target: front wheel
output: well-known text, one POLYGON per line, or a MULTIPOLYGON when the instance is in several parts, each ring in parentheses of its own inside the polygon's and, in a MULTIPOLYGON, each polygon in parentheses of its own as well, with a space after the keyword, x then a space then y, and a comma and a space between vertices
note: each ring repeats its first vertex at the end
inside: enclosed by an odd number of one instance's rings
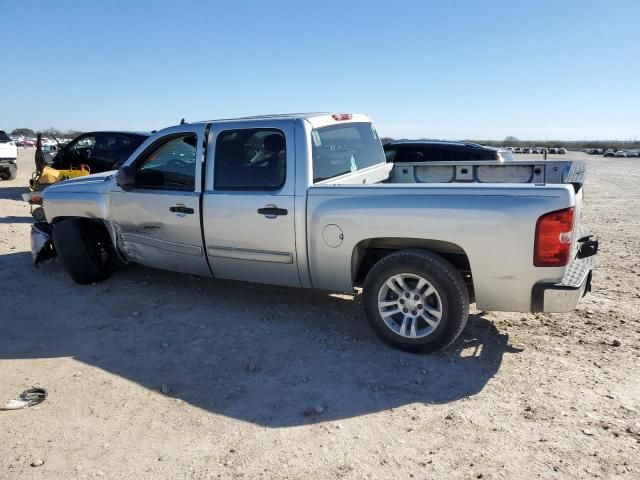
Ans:
POLYGON ((455 341, 465 327, 468 318, 469 296, 467 288, 461 275, 451 264, 441 257, 430 252, 417 250, 402 250, 386 256, 371 269, 365 280, 363 291, 363 302, 366 315, 372 327, 384 341, 399 349, 420 353, 426 353, 443 349, 455 341))
POLYGON ((115 253, 112 250, 109 240, 104 232, 90 221, 77 219, 66 219, 53 224, 53 242, 58 255, 69 274, 76 283, 87 284, 100 281, 108 278, 111 272, 115 253))
POLYGON ((7 171, 1 174, 0 177, 3 180, 13 180, 16 178, 17 174, 17 165, 13 164, 9 164, 8 167, 7 171))

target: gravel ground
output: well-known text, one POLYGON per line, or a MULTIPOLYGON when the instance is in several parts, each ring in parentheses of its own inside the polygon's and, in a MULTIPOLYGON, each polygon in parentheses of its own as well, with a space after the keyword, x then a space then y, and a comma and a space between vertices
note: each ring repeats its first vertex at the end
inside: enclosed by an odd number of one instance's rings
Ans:
POLYGON ((32 385, 47 387, 50 397, 38 407, 0 413, 0 478, 112 478, 116 479, 305 478, 510 478, 640 478, 640 262, 638 255, 640 228, 640 159, 587 158, 589 171, 584 212, 586 222, 599 237, 601 247, 593 290, 572 314, 474 313, 459 342, 447 352, 423 357, 384 347, 367 326, 357 297, 205 279, 135 267, 125 268, 103 283, 85 287, 74 284, 55 260, 35 270, 29 254, 30 208, 19 199, 33 167, 33 149, 20 151, 20 172, 17 180, 0 184, 0 404, 32 385))

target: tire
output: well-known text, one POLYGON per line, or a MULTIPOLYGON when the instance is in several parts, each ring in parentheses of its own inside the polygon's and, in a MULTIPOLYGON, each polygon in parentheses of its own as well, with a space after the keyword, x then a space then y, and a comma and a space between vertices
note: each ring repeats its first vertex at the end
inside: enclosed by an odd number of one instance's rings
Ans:
POLYGON ((9 169, 8 176, 4 179, 9 180, 14 180, 17 176, 17 165, 13 164, 11 164, 9 165, 9 169))
POLYGON ((0 179, 5 180, 13 180, 16 178, 17 174, 17 165, 13 164, 8 164, 8 168, 0 173, 0 179))
POLYGON ((385 257, 375 264, 366 277, 363 288, 363 304, 368 321, 376 333, 387 343, 399 349, 416 353, 428 353, 446 348, 456 340, 463 330, 467 322, 469 305, 469 294, 462 276, 451 264, 441 257, 428 251, 416 250, 401 250, 385 257))
POLYGON ((109 247, 108 239, 89 221, 74 219, 66 219, 53 224, 53 242, 58 255, 69 274, 76 283, 85 284, 101 281, 109 277, 114 256, 109 247))

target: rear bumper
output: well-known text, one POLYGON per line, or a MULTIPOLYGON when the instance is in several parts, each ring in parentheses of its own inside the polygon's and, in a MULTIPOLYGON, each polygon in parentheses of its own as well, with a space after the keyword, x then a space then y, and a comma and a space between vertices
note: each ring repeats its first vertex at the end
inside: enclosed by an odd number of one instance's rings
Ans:
POLYGON ((535 284, 532 290, 531 312, 568 312, 575 309, 579 301, 587 292, 591 291, 591 287, 594 265, 595 267, 595 253, 585 258, 576 258, 570 265, 569 269, 560 283, 547 283, 543 282, 535 284))

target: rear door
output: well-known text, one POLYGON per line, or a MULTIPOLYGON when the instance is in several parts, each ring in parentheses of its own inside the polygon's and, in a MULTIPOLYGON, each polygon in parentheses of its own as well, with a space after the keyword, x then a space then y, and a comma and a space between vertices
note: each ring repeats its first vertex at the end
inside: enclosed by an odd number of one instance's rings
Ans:
POLYGON ((209 136, 206 185, 203 197, 203 225, 205 245, 212 271, 215 277, 292 286, 300 286, 295 244, 294 203, 295 157, 292 120, 273 120, 266 126, 264 122, 220 123, 212 126, 209 136))
POLYGON ((120 237, 128 257, 137 263, 167 270, 211 276, 203 250, 200 223, 200 195, 201 163, 203 152, 204 125, 182 125, 173 128, 156 140, 135 157, 126 163, 135 167, 135 186, 126 192, 116 186, 110 196, 111 218, 120 230, 120 237))

